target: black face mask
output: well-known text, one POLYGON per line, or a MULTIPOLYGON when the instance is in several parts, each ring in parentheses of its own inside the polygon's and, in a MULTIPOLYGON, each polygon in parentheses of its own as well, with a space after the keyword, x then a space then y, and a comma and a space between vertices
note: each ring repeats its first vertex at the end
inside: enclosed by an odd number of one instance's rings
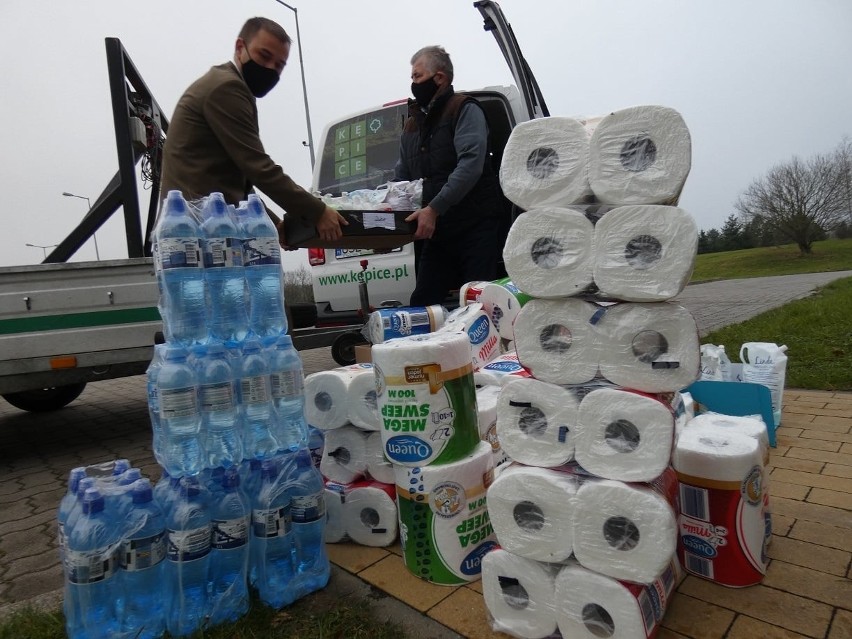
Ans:
POLYGON ((248 61, 242 64, 242 75, 250 91, 254 96, 259 98, 265 96, 278 82, 280 78, 279 74, 273 69, 266 68, 255 62, 249 57, 248 61))
POLYGON ((412 83, 411 87, 411 91, 416 101, 421 108, 427 108, 439 88, 434 79, 434 75, 428 79, 420 83, 412 83))

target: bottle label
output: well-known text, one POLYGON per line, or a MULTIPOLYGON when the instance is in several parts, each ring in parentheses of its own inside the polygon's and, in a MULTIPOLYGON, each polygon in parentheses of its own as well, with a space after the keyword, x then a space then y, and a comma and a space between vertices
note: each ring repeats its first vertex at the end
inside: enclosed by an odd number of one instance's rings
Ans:
POLYGON ((200 267, 200 246, 198 238, 161 238, 158 243, 158 262, 162 270, 175 268, 200 267))
POLYGON ((323 491, 314 494, 292 497, 292 508, 291 513, 293 523, 302 524, 310 523, 317 521, 325 516, 325 504, 323 491))
POLYGON ((270 374, 272 396, 274 399, 293 400, 300 399, 304 393, 303 375, 298 371, 280 371, 270 374))
POLYGON ((233 384, 229 381, 218 383, 206 384, 199 387, 199 393, 201 405, 201 410, 206 413, 232 410, 235 406, 233 384))
POLYGON ((211 529, 208 525, 200 528, 185 530, 168 530, 168 547, 167 556, 170 561, 189 561, 201 558, 207 555, 211 549, 211 529))
POLYGON ((166 536, 165 531, 151 536, 123 541, 120 557, 121 567, 127 571, 138 571, 153 567, 163 561, 166 555, 166 536))
POLYGON ((232 549, 244 546, 248 543, 248 517, 242 517, 240 518, 225 520, 213 520, 212 539, 212 547, 219 550, 226 549, 232 549))
POLYGON ((269 237, 257 237, 248 239, 244 242, 244 258, 246 267, 266 265, 278 265, 281 263, 280 254, 280 247, 277 238, 269 237))
POLYGON ((270 400, 268 391, 267 376, 255 376, 253 377, 245 377, 240 380, 242 401, 245 404, 265 403, 270 400))
POLYGON ((252 513, 252 520, 253 536, 260 538, 270 538, 286 536, 290 532, 292 525, 290 503, 285 506, 271 509, 254 509, 252 513))
POLYGON ((200 240, 203 252, 203 260, 205 268, 231 267, 239 267, 243 265, 242 244, 241 239, 228 237, 229 238, 213 238, 200 240))
POLYGON ((77 551, 66 548, 65 555, 65 566, 67 578, 70 583, 82 585, 100 582, 112 577, 117 567, 117 558, 115 549, 108 547, 95 550, 83 551, 77 551))
POLYGON ((198 413, 196 388, 192 387, 187 388, 167 389, 160 389, 160 412, 161 418, 166 419, 185 417, 191 416, 198 413))

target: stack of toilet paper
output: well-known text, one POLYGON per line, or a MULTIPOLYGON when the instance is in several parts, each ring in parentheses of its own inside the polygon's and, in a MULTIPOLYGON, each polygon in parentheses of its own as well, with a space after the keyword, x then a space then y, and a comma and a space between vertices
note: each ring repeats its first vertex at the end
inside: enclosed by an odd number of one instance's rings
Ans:
POLYGON ((352 542, 361 545, 380 547, 390 546, 397 539, 398 523, 398 514, 396 504, 396 490, 393 483, 384 483, 373 481, 363 481, 346 484, 327 480, 325 490, 327 521, 325 529, 325 542, 330 543, 352 542))

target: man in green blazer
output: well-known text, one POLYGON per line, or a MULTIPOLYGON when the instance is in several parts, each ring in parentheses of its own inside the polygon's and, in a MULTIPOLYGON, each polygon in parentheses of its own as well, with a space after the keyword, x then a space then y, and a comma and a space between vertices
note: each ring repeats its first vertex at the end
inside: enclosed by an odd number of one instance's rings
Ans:
MULTIPOLYGON (((201 199, 212 192, 221 192, 228 203, 236 206, 256 187, 291 215, 297 216, 316 227, 318 236, 325 240, 338 240, 342 234, 340 224, 348 224, 339 214, 297 184, 267 154, 260 139, 256 98, 265 96, 277 83, 289 56, 291 40, 283 28, 272 20, 256 17, 248 20, 242 28, 236 41, 233 61, 213 67, 186 90, 176 106, 163 151, 161 193, 179 189, 187 200, 201 199)), ((283 224, 270 210, 269 215, 277 225, 282 246, 286 246, 283 224)))

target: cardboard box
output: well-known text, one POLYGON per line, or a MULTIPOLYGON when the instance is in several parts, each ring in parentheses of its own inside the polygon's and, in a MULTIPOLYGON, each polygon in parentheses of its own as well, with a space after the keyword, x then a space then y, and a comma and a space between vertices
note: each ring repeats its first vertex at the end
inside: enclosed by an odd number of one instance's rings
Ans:
POLYGON ((343 237, 335 241, 323 241, 317 236, 315 227, 302 216, 287 214, 284 218, 285 237, 288 245, 297 248, 347 248, 394 249, 413 241, 413 235, 416 229, 416 222, 405 222, 405 218, 411 215, 412 211, 368 211, 342 210, 338 212, 350 223, 342 227, 343 237))
POLYGON ((354 347, 355 355, 355 359, 356 363, 372 363, 371 351, 372 345, 368 344, 359 344, 354 347))

